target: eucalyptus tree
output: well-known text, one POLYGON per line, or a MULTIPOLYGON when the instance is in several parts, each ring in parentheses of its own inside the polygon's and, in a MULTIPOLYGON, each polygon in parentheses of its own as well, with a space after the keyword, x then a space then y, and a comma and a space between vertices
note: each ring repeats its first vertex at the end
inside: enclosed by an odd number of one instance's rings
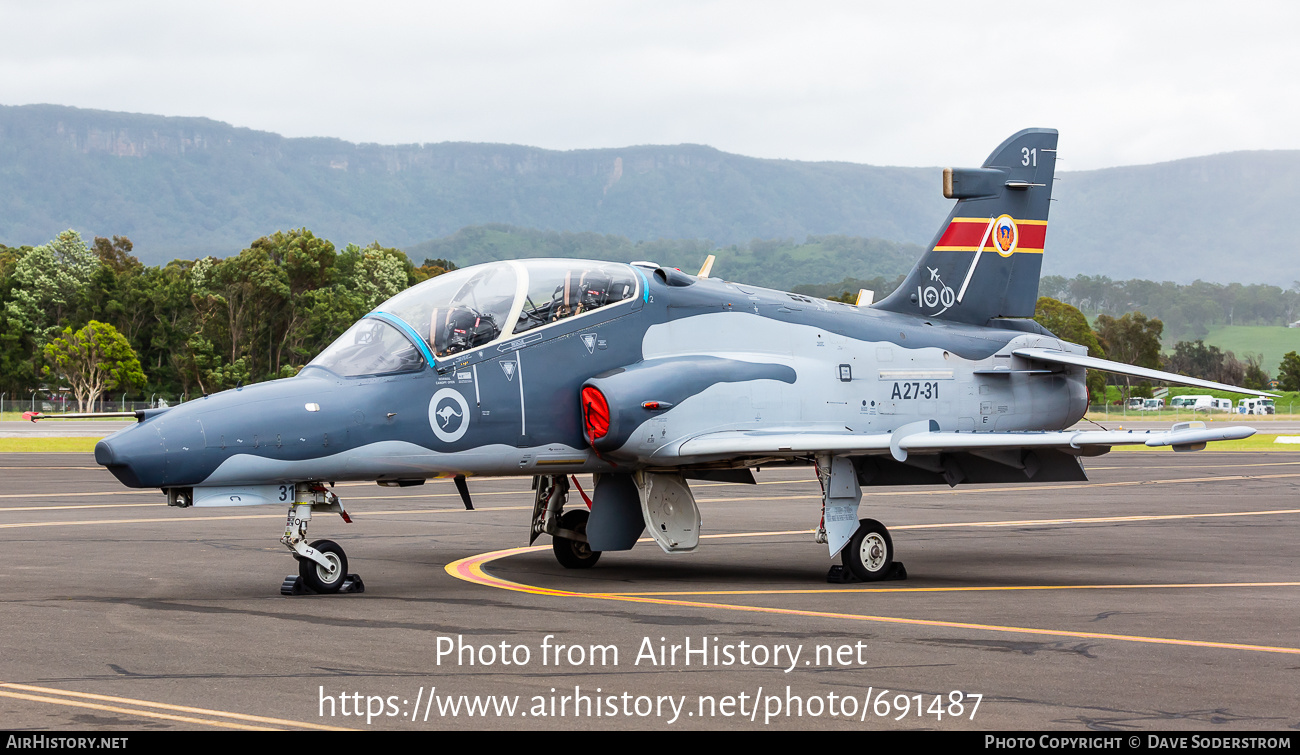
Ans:
MULTIPOLYGON (((1155 369, 1160 369, 1160 340, 1164 327, 1161 320, 1148 317, 1138 310, 1116 318, 1104 314, 1097 317, 1097 334, 1109 360, 1155 369)), ((1130 391, 1130 378, 1124 376, 1124 397, 1127 398, 1130 391)))
POLYGON ((48 243, 31 249, 17 259, 12 276, 15 287, 11 297, 6 304, 6 314, 15 327, 35 335, 38 344, 58 333, 66 315, 79 304, 91 279, 100 267, 99 258, 87 246, 76 231, 67 230, 48 243))
MULTIPOLYGON (((1036 302, 1034 320, 1062 339, 1087 347, 1089 356, 1099 358, 1107 358, 1107 354, 1097 335, 1089 325, 1087 319, 1078 308, 1044 295, 1036 302)), ((1087 385, 1090 396, 1104 397, 1106 380, 1105 374, 1096 370, 1088 372, 1087 385)))
POLYGON ((75 332, 69 327, 64 329, 61 336, 52 338, 44 347, 43 353, 48 364, 44 369, 44 374, 66 381, 77 401, 79 411, 87 411, 104 392, 119 389, 138 389, 144 386, 145 378, 136 354, 127 339, 111 325, 93 320, 75 332))

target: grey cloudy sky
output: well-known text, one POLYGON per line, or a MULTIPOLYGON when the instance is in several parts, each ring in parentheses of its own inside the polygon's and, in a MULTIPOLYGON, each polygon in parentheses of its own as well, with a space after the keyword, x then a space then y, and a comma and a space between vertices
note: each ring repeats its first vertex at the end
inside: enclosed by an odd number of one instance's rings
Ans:
POLYGON ((1151 162, 1231 150, 1300 148, 1300 44, 1294 43, 1300 4, 1284 2, 926 2, 474 2, 15 2, 0 0, 0 104, 54 103, 88 108, 206 117, 290 136, 331 136, 359 142, 508 142, 560 149, 691 142, 760 157, 902 165, 974 164, 1008 134, 1028 125, 1060 128, 1062 168, 1073 170, 1151 162))

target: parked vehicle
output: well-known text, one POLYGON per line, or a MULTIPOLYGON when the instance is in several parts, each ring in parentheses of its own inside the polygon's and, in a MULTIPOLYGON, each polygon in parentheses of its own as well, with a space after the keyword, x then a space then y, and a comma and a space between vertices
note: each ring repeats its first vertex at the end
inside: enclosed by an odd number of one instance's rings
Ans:
POLYGON ((1127 410, 1140 411, 1143 407, 1145 399, 1138 397, 1132 397, 1128 399, 1125 407, 1127 410))
POLYGON ((1145 411, 1159 411, 1165 409, 1165 403, 1163 399, 1155 398, 1149 398, 1144 400, 1140 410, 1145 411))
POLYGON ((1237 401, 1237 411, 1240 414, 1257 415, 1270 415, 1275 414, 1275 407, 1273 398, 1244 398, 1237 401))
POLYGON ((1233 402, 1229 399, 1222 399, 1200 394, 1193 394, 1175 397, 1170 403, 1171 407, 1194 411, 1209 412, 1218 411, 1233 412, 1233 402))

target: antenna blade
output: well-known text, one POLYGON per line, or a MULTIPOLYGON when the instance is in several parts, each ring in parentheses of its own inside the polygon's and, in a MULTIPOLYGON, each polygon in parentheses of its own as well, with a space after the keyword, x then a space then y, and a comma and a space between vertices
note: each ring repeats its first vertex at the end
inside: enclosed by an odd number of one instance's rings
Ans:
POLYGON ((467 484, 465 475, 454 475, 453 480, 462 500, 466 510, 474 510, 467 484))

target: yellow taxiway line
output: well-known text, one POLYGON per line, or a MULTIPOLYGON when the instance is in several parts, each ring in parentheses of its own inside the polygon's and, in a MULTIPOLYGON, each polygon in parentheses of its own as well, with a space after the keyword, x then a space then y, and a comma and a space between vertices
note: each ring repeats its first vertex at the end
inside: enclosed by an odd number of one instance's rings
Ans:
MULTIPOLYGON (((915 490, 864 491, 864 501, 889 497, 920 496, 948 496, 990 493, 1007 494, 1076 489, 1181 484, 1192 483, 1234 482, 1294 478, 1300 477, 1300 473, 1273 474, 1229 475, 1207 477, 1105 482, 1086 482, 1046 485, 1020 485, 992 488, 939 489, 915 490)), ((821 500, 821 494, 804 494, 800 495, 759 497, 731 497, 696 500, 701 503, 718 503, 752 501, 799 500, 821 500)))
POLYGON ((949 593, 972 592, 1040 591, 1097 590, 1155 589, 1212 588, 1300 587, 1300 581, 1286 582, 1198 583, 1109 584, 1097 585, 1024 585, 1002 586, 934 587, 839 588, 697 591, 663 591, 600 593, 600 595, 623 596, 690 596, 713 595, 776 595, 866 593, 949 593))
MULTIPOLYGON (((1300 473, 1258 474, 1109 482, 1085 482, 1050 485, 1024 485, 990 488, 870 491, 864 495, 869 499, 909 496, 944 496, 992 493, 1027 493, 1070 489, 1223 482, 1298 478, 1300 473)), ((143 523, 173 521, 252 519, 268 519, 283 518, 283 514, 151 519, 128 519, 75 522, 23 523, 0 524, 0 528, 43 526, 63 526, 81 524, 117 524, 137 522, 143 523)), ((821 494, 812 493, 780 496, 735 496, 697 499, 697 503, 734 503, 800 500, 821 500, 821 494)), ((42 507, 0 507, 0 514, 13 511, 32 511, 94 508, 161 506, 165 503, 147 504, 92 504, 42 507)), ((367 496, 349 497, 347 501, 384 500, 430 498, 459 498, 459 493, 433 493, 401 496, 367 496)), ((2 494, 0 498, 19 497, 68 497, 136 494, 140 491, 100 493, 26 494, 2 494)), ((360 515, 444 513, 463 509, 399 511, 360 511, 360 515)), ((509 495, 523 495, 526 491, 491 491, 475 494, 475 498, 509 495)), ((510 507, 480 507, 475 510, 514 510, 531 508, 514 506, 510 507)), ((797 481, 766 481, 758 484, 797 484, 797 481)), ((713 483, 709 485, 738 485, 742 483, 713 483)), ((1001 526, 1016 526, 1024 523, 1016 522, 1001 526)), ((914 525, 919 526, 953 526, 949 525, 914 525)))
POLYGON ((1300 513, 1300 509, 1280 509, 1233 512, 1218 512, 1183 514, 1151 515, 1135 515, 1027 520, 1006 520, 975 522, 941 523, 902 525, 890 528, 897 530, 912 530, 963 527, 1011 527, 1130 522, 1159 521, 1190 519, 1293 514, 1300 513))
MULTIPOLYGON (((1299 509, 1282 509, 1238 512, 1156 515, 1134 515, 1048 519, 898 525, 890 529, 902 530, 965 527, 1005 527, 1152 521, 1242 516, 1276 515, 1300 513, 1299 509)), ((1123 486, 1295 478, 1300 477, 1300 473, 1263 475, 1240 475, 1162 480, 1101 483, 1088 482, 1030 487, 900 491, 869 494, 874 498, 891 496, 934 495, 963 495, 995 492, 999 493, 1123 486)), ((147 518, 0 523, 0 529, 152 523, 282 519, 283 513, 213 516, 178 516, 147 518)), ((698 499, 698 503, 735 503, 792 500, 821 500, 820 494, 782 496, 744 496, 698 499)), ((353 512, 361 517, 374 516, 469 513, 460 508, 441 509, 380 510, 353 512)), ((11 509, 0 508, 0 512, 75 509, 83 506, 59 506, 55 507, 15 507, 11 509)), ((476 511, 530 510, 531 506, 500 506, 496 507, 477 507, 476 511)), ((83 507, 87 508, 108 507, 156 506, 164 504, 97 504, 83 507)), ((406 498, 457 497, 457 493, 413 495, 406 498)), ((498 491, 479 495, 520 495, 523 491, 498 491)), ((380 496, 373 499, 392 500, 393 496, 380 496)), ((348 500, 368 500, 368 498, 352 498, 348 500)))
MULTIPOLYGON (((151 523, 189 523, 213 521, 284 519, 285 515, 281 513, 273 514, 211 516, 178 516, 154 518, 144 518, 34 522, 2 523, 0 529, 17 528, 104 525, 151 523)), ((363 517, 390 515, 428 514, 470 514, 474 513, 461 508, 441 509, 387 510, 365 511, 363 517)), ((504 506, 500 507, 478 507, 474 511, 497 511, 532 510, 532 506, 504 506)), ((360 519, 355 512, 348 512, 355 520, 360 519)))
POLYGON ((245 730, 278 730, 283 728, 334 731, 351 731, 346 728, 296 721, 134 699, 14 683, 0 683, 0 696, 16 699, 97 710, 186 723, 245 730), (218 718, 199 718, 192 715, 177 715, 178 713, 195 714, 199 716, 212 716, 218 718), (158 711, 173 711, 168 713, 158 711))
MULTIPOLYGON (((1132 522, 1180 520, 1187 519, 1300 514, 1300 509, 1274 509, 1231 512, 1214 512, 1179 514, 1161 514, 1085 517, 1026 520, 999 520, 964 522, 926 523, 892 526, 888 529, 897 531, 948 528, 989 528, 1132 522)), ((775 536, 797 534, 814 534, 812 529, 744 533, 729 533, 701 535, 701 539, 775 536)), ((653 542, 652 537, 641 538, 638 542, 653 542)))
POLYGON ((110 508, 129 508, 166 506, 166 503, 159 502, 155 503, 115 504, 92 504, 18 507, 0 507, 0 513, 31 511, 49 511, 110 508))
POLYGON ((629 593, 587 593, 522 584, 488 574, 483 567, 488 563, 530 551, 544 550, 549 546, 532 546, 495 551, 458 560, 447 565, 445 569, 451 576, 469 582, 506 590, 555 597, 642 603, 683 607, 891 624, 973 630, 990 632, 1104 640, 1300 655, 1300 648, 1269 646, 1132 635, 984 624, 978 623, 919 619, 865 614, 858 614, 683 600, 629 593))
MULTIPOLYGON (((1197 465, 1195 469, 1206 469, 1229 468, 1236 469, 1254 467, 1285 466, 1290 465, 1300 465, 1300 460, 1294 461, 1245 463, 1212 465, 1197 465)), ((1187 469, 1187 465, 1142 465, 1141 469, 1187 469)), ((1133 466, 1088 466, 1087 471, 1113 470, 1120 469, 1133 469, 1133 466)))
MULTIPOLYGON (((1243 475, 1109 482, 1085 482, 1056 485, 1027 485, 1011 487, 925 490, 872 490, 864 494, 872 498, 924 495, 963 495, 989 493, 1026 492, 1083 488, 1202 482, 1233 481, 1300 477, 1300 473, 1295 474, 1243 475)), ((0 507, 0 515, 11 512, 114 508, 160 507, 167 505, 161 501, 153 503, 91 504, 0 507)), ((157 495, 153 491, 127 490, 84 492, 12 494, 0 494, 0 499, 21 498, 69 498, 132 495, 157 495)), ((702 503, 738 503, 751 501, 802 500, 819 500, 822 495, 810 493, 784 496, 737 496, 696 499, 702 503)), ((422 494, 366 496, 349 496, 346 501, 388 500, 430 498, 459 498, 459 493, 426 493, 422 494)), ((1197 469, 1257 467, 1297 465, 1300 461, 1287 462, 1202 466, 1197 469)), ((692 488, 731 486, 754 487, 745 483, 719 482, 697 482, 692 488)), ((475 498, 509 495, 522 495, 526 491, 487 491, 473 494, 475 498)), ((759 481, 756 485, 798 484, 815 481, 806 479, 759 481)), ((336 487, 372 485, 374 483, 341 483, 336 487)), ((498 507, 481 510, 505 510, 517 507, 498 507)), ((1095 469, 1120 469, 1124 467, 1096 467, 1095 469)), ((261 515, 267 518, 277 518, 282 515, 261 515)), ((392 513, 388 512, 360 512, 365 513, 392 513)), ((443 479, 430 482, 448 482, 443 479)), ((1153 467, 1158 468, 1181 468, 1177 467, 1153 467)), ((107 523, 121 523, 116 520, 107 523)))

